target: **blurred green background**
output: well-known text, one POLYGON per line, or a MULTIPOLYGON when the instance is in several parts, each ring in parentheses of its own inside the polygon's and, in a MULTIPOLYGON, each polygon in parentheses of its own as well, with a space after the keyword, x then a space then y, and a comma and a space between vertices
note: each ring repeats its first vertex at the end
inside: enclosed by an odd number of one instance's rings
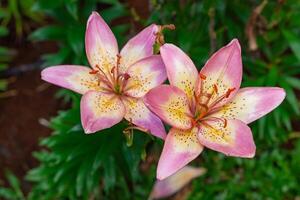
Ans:
MULTIPOLYGON (((254 159, 244 159, 228 157, 213 151, 205 151, 191 165, 205 167, 208 173, 196 179, 182 191, 169 199, 206 199, 300 199, 300 126, 299 122, 300 72, 300 1, 288 0, 261 1, 257 0, 206 0, 202 1, 182 0, 178 1, 156 0, 131 0, 127 1, 109 0, 10 0, 0 1, 0 98, 1 112, 0 125, 5 126, 5 134, 10 136, 10 124, 1 124, 1 120, 8 117, 4 108, 10 98, 23 98, 16 94, 19 85, 11 82, 12 77, 17 77, 16 83, 27 73, 38 72, 44 67, 56 64, 87 64, 84 46, 84 37, 86 21, 92 11, 98 11, 111 27, 121 45, 143 27, 152 23, 161 24, 175 24, 176 31, 165 31, 165 41, 178 45, 189 54, 199 70, 211 54, 234 38, 238 38, 241 43, 244 69, 242 86, 282 86, 287 92, 286 100, 275 111, 251 125, 257 147, 257 153, 254 159), (22 48, 22 56, 27 58, 33 51, 37 51, 30 64, 23 66, 22 59, 13 55, 22 48)), ((91 135, 84 135, 80 122, 79 104, 80 96, 69 91, 56 88, 39 82, 36 92, 44 91, 36 95, 44 95, 48 92, 52 101, 59 102, 59 106, 50 112, 53 118, 49 121, 49 111, 35 120, 52 130, 52 134, 47 133, 39 135, 38 129, 31 129, 27 136, 21 128, 16 134, 32 138, 37 143, 38 138, 43 137, 39 142, 40 147, 29 148, 29 158, 31 154, 37 159, 27 167, 26 174, 15 171, 19 168, 9 163, 19 165, 28 158, 18 159, 4 156, 6 137, 0 136, 0 151, 0 159, 2 179, 0 191, 0 196, 4 199, 131 199, 147 199, 155 179, 155 170, 163 142, 143 133, 135 132, 132 146, 128 147, 122 131, 126 126, 125 122, 105 131, 91 135), (7 163, 5 159, 16 159, 7 163)), ((14 135, 13 143, 19 135, 14 135)), ((17 115, 18 111, 9 110, 17 115)), ((51 104, 45 104, 42 109, 51 104)), ((23 149, 17 144, 16 148, 23 149)))

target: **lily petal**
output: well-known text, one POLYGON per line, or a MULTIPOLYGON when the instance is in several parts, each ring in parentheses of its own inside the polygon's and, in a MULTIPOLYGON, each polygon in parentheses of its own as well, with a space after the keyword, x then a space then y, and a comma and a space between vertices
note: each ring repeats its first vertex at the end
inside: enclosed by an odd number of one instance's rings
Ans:
POLYGON ((120 54, 121 54, 120 72, 124 73, 127 69, 130 66, 134 63, 139 60, 147 57, 153 55, 153 46, 155 42, 156 36, 156 34, 158 30, 158 26, 154 24, 153 24, 149 26, 148 26, 134 37, 127 42, 127 43, 122 49, 120 54))
POLYGON ((153 135, 162 139, 165 139, 166 135, 165 129, 163 124, 161 120, 148 109, 144 104, 143 100, 141 99, 134 98, 128 97, 123 97, 122 99, 126 109, 125 119, 139 127, 140 127, 147 130, 148 131, 153 135))
POLYGON ((145 95, 144 100, 145 104, 150 110, 159 116, 162 120, 171 125, 178 128, 183 129, 188 129, 192 127, 192 114, 189 107, 189 101, 187 97, 183 91, 178 88, 174 86, 168 85, 161 85, 152 89, 145 95))
POLYGON ((256 148, 253 140, 252 133, 250 129, 246 124, 239 120, 227 120, 227 125, 224 127, 224 123, 219 120, 217 121, 205 121, 206 125, 202 123, 199 127, 199 131, 198 135, 199 141, 202 145, 213 150, 223 153, 229 156, 243 157, 250 158, 254 157, 256 148))
POLYGON ((85 44, 87 57, 92 68, 96 68, 97 64, 104 72, 108 73, 111 71, 112 67, 116 65, 117 59, 118 49, 118 45, 115 37, 110 28, 102 18, 97 12, 93 12, 88 19, 86 32, 85 39, 85 44))
POLYGON ((160 48, 160 52, 163 60, 166 66, 167 75, 169 80, 171 84, 172 85, 176 86, 184 91, 190 99, 193 97, 196 83, 198 78, 198 72, 194 64, 190 58, 179 48, 172 44, 165 44, 160 48))
POLYGON ((43 80, 56 85, 72 90, 78 93, 83 94, 91 90, 99 91, 100 89, 98 79, 95 75, 89 74, 90 70, 90 68, 82 66, 68 65, 58 65, 60 66, 55 66, 49 67, 45 69, 41 72, 41 77, 43 80))
POLYGON ((174 194, 180 190, 191 181, 195 178, 196 178, 202 175, 206 172, 206 169, 202 168, 198 168, 189 166, 186 166, 171 176, 163 180, 157 180, 155 183, 149 198, 150 200, 155 199, 165 198, 170 196, 174 194))
POLYGON ((274 109, 281 104, 285 97, 285 92, 282 88, 274 87, 246 87, 248 88, 243 88, 239 90, 235 97, 233 98, 231 102, 225 105, 217 112, 210 116, 229 119, 238 119, 242 121, 247 124, 252 122, 260 118, 270 112, 274 109))
POLYGON ((125 88, 127 94, 134 97, 143 97, 148 91, 156 86, 160 85, 167 79, 166 74, 165 67, 160 56, 158 55, 154 55, 140 60, 131 66, 127 71, 127 73, 130 77, 125 88))
POLYGON ((189 130, 182 130, 174 128, 171 128, 170 132, 167 135, 161 156, 160 157, 157 169, 157 179, 162 180, 173 174, 179 170, 197 157, 203 150, 203 146, 198 142, 197 135, 198 129, 194 128, 189 130))
POLYGON ((222 105, 230 100, 238 90, 240 86, 242 78, 242 68, 241 49, 238 40, 234 39, 226 46, 222 48, 212 55, 200 72, 200 74, 206 76, 206 78, 202 83, 202 89, 206 92, 215 94, 211 97, 210 102, 212 102, 222 95, 225 95, 229 89, 234 89, 227 98, 225 98, 220 102, 216 106, 222 105))
POLYGON ((113 94, 109 94, 101 92, 90 91, 83 95, 81 102, 81 120, 85 133, 93 133, 100 130, 104 129, 109 128, 116 124, 122 120, 125 114, 125 108, 122 102, 119 97, 113 94))

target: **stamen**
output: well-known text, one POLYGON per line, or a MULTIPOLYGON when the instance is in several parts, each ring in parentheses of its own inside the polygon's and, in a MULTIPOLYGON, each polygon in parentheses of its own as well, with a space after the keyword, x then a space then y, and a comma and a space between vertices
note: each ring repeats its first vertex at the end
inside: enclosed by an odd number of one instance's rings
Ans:
POLYGON ((224 126, 222 127, 226 128, 227 126, 227 119, 224 119, 224 126))
POLYGON ((235 89, 236 88, 229 88, 226 93, 225 96, 225 98, 228 98, 230 95, 235 89))
POLYGON ((124 79, 127 80, 131 77, 130 76, 128 73, 124 73, 126 74, 123 74, 124 79))
POLYGON ((213 87, 215 92, 218 93, 218 88, 216 84, 214 84, 213 87))
POLYGON ((96 74, 100 71, 92 69, 89 73, 90 74, 96 74))
POLYGON ((206 76, 204 74, 200 73, 199 72, 199 76, 202 80, 206 80, 206 76))

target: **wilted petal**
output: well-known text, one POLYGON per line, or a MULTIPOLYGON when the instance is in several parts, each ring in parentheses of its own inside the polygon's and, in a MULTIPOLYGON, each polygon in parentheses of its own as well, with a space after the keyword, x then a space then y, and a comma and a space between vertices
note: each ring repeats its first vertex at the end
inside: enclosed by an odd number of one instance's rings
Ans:
POLYGON ((97 65, 105 72, 110 72, 112 68, 116 65, 116 56, 118 53, 118 47, 116 39, 114 35, 109 27, 102 18, 97 12, 93 12, 90 16, 87 23, 86 33, 85 37, 85 41, 86 53, 90 64, 94 69, 97 65))
POLYGON ((163 83, 166 79, 166 74, 165 67, 160 56, 156 55, 155 56, 151 56, 144 59, 140 60, 134 64, 127 70, 127 74, 129 74, 130 78, 129 77, 128 82, 125 88, 127 94, 134 97, 142 97, 151 89, 163 83))
POLYGON ((90 91, 82 96, 80 108, 81 110, 81 120, 85 133, 93 133, 100 130, 104 129, 109 128, 116 124, 122 120, 125 114, 125 108, 122 102, 119 97, 113 94, 109 94, 101 92, 90 91))
POLYGON ((41 72, 41 78, 46 81, 53 84, 72 90, 78 93, 83 94, 91 90, 99 91, 100 89, 98 79, 95 75, 90 74, 88 73, 92 70, 90 68, 82 66, 68 65, 62 65, 58 66, 48 67, 41 72))
POLYGON ((231 93, 229 97, 224 99, 217 105, 221 105, 230 100, 238 90, 240 86, 242 78, 242 68, 241 49, 238 40, 234 39, 226 46, 222 48, 212 55, 200 72, 201 74, 207 76, 203 83, 202 87, 205 92, 214 94, 209 102, 212 102, 220 96, 225 94, 230 89, 236 89, 231 93), (217 92, 215 91, 217 88, 217 92))
POLYGON ((125 119, 139 127, 140 127, 147 130, 148 131, 153 135, 162 139, 166 138, 166 134, 164 126, 161 120, 155 115, 145 106, 143 101, 141 99, 129 97, 123 97, 123 102, 126 108, 126 110, 125 119))
POLYGON ((157 179, 162 180, 173 174, 186 165, 198 156, 203 150, 203 146, 199 142, 197 138, 197 133, 198 129, 194 128, 189 130, 182 130, 174 128, 171 128, 170 132, 167 135, 161 156, 158 164, 157 171, 157 179))
POLYGON ((252 133, 250 129, 246 124, 239 120, 227 120, 226 125, 219 120, 217 121, 205 121, 208 125, 201 124, 199 127, 199 131, 198 135, 199 141, 202 145, 206 147, 225 154, 226 155, 231 156, 252 158, 255 154, 255 150, 256 148, 253 140, 252 133))
POLYGON ((184 91, 190 99, 194 95, 195 85, 197 81, 198 77, 198 73, 196 68, 191 59, 179 48, 172 44, 165 44, 160 48, 160 52, 163 60, 166 66, 167 75, 169 80, 171 84, 172 85, 176 86, 184 91))
POLYGON ((175 127, 183 129, 187 129, 191 128, 192 124, 192 114, 189 107, 189 101, 187 97, 183 91, 178 88, 174 86, 168 85, 162 85, 157 87, 150 90, 144 97, 144 101, 147 107, 156 114, 163 120, 169 124, 175 127))
POLYGON ((128 41, 126 45, 122 48, 121 53, 120 53, 122 57, 121 60, 120 72, 125 72, 129 66, 130 66, 139 60, 147 57, 153 55, 153 46, 155 42, 156 34, 158 30, 158 26, 154 24, 153 24, 149 26, 148 26, 134 37, 128 41))
POLYGON ((238 119, 248 124, 254 121, 270 112, 278 106, 284 100, 285 96, 285 92, 282 88, 272 87, 250 87, 246 88, 241 88, 231 102, 225 105, 217 112, 211 115, 211 116, 215 117, 219 117, 229 119, 238 119))
POLYGON ((206 172, 206 169, 202 168, 198 168, 189 166, 186 166, 174 174, 163 180, 157 180, 155 183, 149 198, 149 200, 156 199, 165 198, 174 194, 184 187, 186 185, 193 179, 198 177, 202 175, 206 172))

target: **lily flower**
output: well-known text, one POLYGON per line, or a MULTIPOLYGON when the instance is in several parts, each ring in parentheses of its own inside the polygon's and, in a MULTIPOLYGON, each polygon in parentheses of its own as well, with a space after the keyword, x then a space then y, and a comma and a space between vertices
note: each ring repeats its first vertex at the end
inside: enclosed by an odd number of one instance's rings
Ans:
POLYGON ((74 91, 83 95, 81 102, 81 120, 85 133, 92 133, 104 129, 109 128, 118 123, 124 118, 142 130, 148 131, 152 134, 163 139, 166 134, 163 124, 160 119, 149 110, 144 104, 142 98, 150 89, 163 83, 166 79, 166 74, 165 67, 159 55, 153 55, 153 47, 159 27, 154 24, 150 25, 130 40, 127 43, 119 53, 116 38, 109 27, 97 12, 93 12, 88 19, 85 40, 85 45, 87 57, 92 69, 84 66, 66 65, 54 66, 44 69, 41 74, 43 80, 74 91))
POLYGON ((181 169, 171 176, 163 180, 156 180, 149 197, 148 200, 159 199, 165 198, 170 196, 178 192, 179 191, 194 179, 206 173, 206 169, 204 168, 198 168, 190 166, 185 166, 185 167, 181 169))
POLYGON ((280 104, 285 97, 285 92, 282 88, 272 87, 250 87, 239 89, 242 77, 242 68, 241 49, 238 40, 234 39, 226 46, 217 51, 206 63, 198 75, 197 70, 191 59, 179 48, 171 44, 164 44, 160 49, 161 56, 166 66, 167 75, 171 85, 162 85, 150 90, 144 98, 146 105, 164 121, 172 126, 166 138, 163 150, 158 164, 157 173, 157 179, 163 179, 171 175, 197 157, 202 151, 204 146, 229 156, 250 158, 254 157, 256 148, 253 139, 251 129, 246 125, 270 112, 280 104))

